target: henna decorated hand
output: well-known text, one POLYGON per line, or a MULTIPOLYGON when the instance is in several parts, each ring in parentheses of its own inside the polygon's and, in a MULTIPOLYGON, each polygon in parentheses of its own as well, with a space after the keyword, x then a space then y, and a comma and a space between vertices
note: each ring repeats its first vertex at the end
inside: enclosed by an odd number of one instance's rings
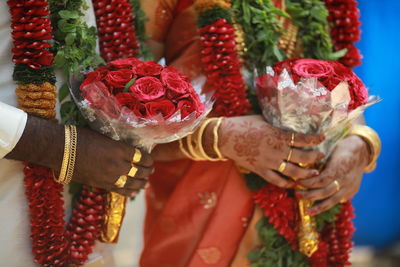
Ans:
POLYGON ((286 159, 289 153, 292 133, 278 129, 270 125, 259 115, 247 116, 227 118, 223 121, 220 131, 220 148, 224 156, 234 160, 238 166, 245 168, 259 175, 269 182, 280 187, 294 187, 295 183, 292 180, 285 177, 309 178, 319 175, 318 170, 301 168, 296 163, 304 163, 311 164, 316 162, 324 156, 315 150, 304 151, 298 148, 315 146, 323 141, 324 137, 320 135, 308 135, 296 134, 294 144, 295 147, 292 154, 291 161, 287 163, 285 170, 283 172, 284 176, 277 172, 281 163, 286 159))
POLYGON ((368 163, 368 148, 365 142, 358 136, 350 136, 339 143, 330 158, 325 169, 320 176, 308 179, 301 180, 300 184, 309 189, 308 191, 298 192, 297 196, 307 200, 320 201, 309 210, 309 215, 315 215, 331 208, 337 204, 351 199, 358 191, 362 180, 363 170, 368 163), (338 190, 335 180, 339 183, 340 189, 338 190))

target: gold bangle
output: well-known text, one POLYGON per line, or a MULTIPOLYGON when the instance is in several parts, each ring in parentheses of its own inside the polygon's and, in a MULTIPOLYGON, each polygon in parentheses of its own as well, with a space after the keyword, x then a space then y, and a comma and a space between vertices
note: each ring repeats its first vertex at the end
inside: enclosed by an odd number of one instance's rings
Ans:
POLYGON ((64 152, 62 164, 59 177, 54 179, 56 180, 55 181, 59 183, 64 183, 66 175, 67 175, 68 162, 69 162, 70 147, 71 133, 69 126, 65 125, 67 126, 64 126, 65 137, 64 148, 64 152))
POLYGON ((202 156, 198 154, 199 152, 200 151, 196 151, 198 147, 198 144, 193 145, 193 141, 192 140, 193 134, 191 134, 186 137, 186 141, 188 148, 189 152, 195 161, 201 161, 205 160, 202 156))
POLYGON ((71 125, 67 125, 64 127, 65 131, 65 137, 64 152, 62 164, 59 177, 55 179, 56 182, 64 184, 69 184, 72 179, 75 165, 76 158, 77 144, 77 130, 75 126, 71 125))
POLYGON ((212 119, 208 119, 202 124, 197 133, 197 147, 199 151, 199 153, 203 160, 213 161, 217 161, 219 160, 217 157, 217 159, 209 157, 205 151, 202 144, 203 135, 206 128, 211 122, 215 120, 216 119, 210 118, 212 119))
POLYGON ((192 160, 195 160, 195 158, 191 156, 191 154, 184 148, 183 139, 179 139, 178 141, 179 143, 179 147, 182 153, 188 158, 192 160))
POLYGON ((218 132, 224 118, 225 117, 219 117, 217 120, 217 122, 213 130, 214 140, 213 148, 215 153, 217 154, 218 160, 223 161, 227 161, 227 158, 224 157, 221 152, 218 145, 219 141, 219 137, 218 132))
POLYGON ((377 133, 371 128, 365 125, 353 125, 350 130, 348 134, 349 135, 356 135, 360 137, 367 143, 370 154, 370 158, 368 163, 364 170, 365 173, 372 172, 376 167, 376 163, 378 158, 381 151, 381 142, 379 137, 377 133))

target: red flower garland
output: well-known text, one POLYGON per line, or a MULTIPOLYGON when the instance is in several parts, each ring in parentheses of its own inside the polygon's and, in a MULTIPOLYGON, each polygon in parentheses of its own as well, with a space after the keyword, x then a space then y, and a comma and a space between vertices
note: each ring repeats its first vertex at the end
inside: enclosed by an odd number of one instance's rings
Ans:
POLYGON ((11 20, 12 36, 14 40, 14 48, 12 49, 13 57, 13 62, 17 64, 25 64, 33 69, 38 69, 45 66, 51 66, 53 63, 53 54, 47 49, 51 46, 47 41, 51 40, 53 37, 51 33, 51 21, 47 17, 50 13, 47 0, 32 0, 24 1, 10 0, 7 2, 10 8, 11 20))
MULTIPOLYGON (((25 177, 24 181, 30 214, 31 228, 32 249, 36 262, 44 266, 66 266, 70 264, 82 265, 86 262, 95 242, 99 237, 102 225, 106 198, 105 190, 95 189, 91 191, 85 186, 73 212, 69 225, 65 229, 65 213, 62 200, 63 186, 55 182, 53 178, 53 172, 49 169, 26 162, 24 170, 25 177)), ((12 25, 12 35, 15 46, 12 50, 14 63, 25 65, 32 69, 39 70, 43 67, 52 66, 54 57, 48 49, 52 46, 48 41, 53 39, 51 22, 48 17, 50 14, 47 0, 31 0, 23 1, 9 0, 8 4, 10 9, 12 25)), ((96 11, 102 14, 109 13, 108 17, 125 16, 125 20, 121 21, 117 18, 109 25, 113 31, 126 31, 128 35, 124 34, 120 37, 125 39, 121 42, 108 40, 108 45, 113 52, 113 56, 129 56, 136 55, 138 45, 133 43, 137 40, 133 33, 132 14, 129 15, 125 12, 133 12, 130 3, 123 0, 119 3, 105 6, 96 11), (110 44, 115 44, 118 48, 113 50, 110 44), (124 23, 129 23, 131 27, 125 25, 124 23), (115 7, 117 13, 113 13, 115 7)))
POLYGON ((107 0, 92 0, 95 11, 100 45, 100 53, 104 60, 107 62, 122 58, 137 57, 139 46, 135 33, 133 11, 132 7, 129 0, 121 0, 117 1, 107 0))
POLYGON ((360 36, 361 32, 359 27, 361 24, 360 19, 360 13, 357 7, 357 1, 353 0, 325 0, 326 6, 329 12, 328 21, 333 25, 331 28, 331 36, 336 50, 340 50, 345 48, 348 50, 345 56, 339 59, 339 62, 348 67, 352 68, 361 64, 361 57, 360 51, 355 47, 354 43, 360 40, 360 36))
POLYGON ((283 188, 280 188, 271 184, 268 184, 257 191, 254 195, 255 203, 259 204, 259 207, 264 210, 264 215, 267 216, 269 223, 271 223, 280 235, 282 235, 288 242, 295 251, 297 249, 298 245, 297 231, 296 231, 298 222, 297 217, 297 203, 294 198, 289 196, 287 190, 283 188))
POLYGON ((246 91, 247 89, 242 76, 241 71, 242 65, 236 50, 235 31, 233 25, 228 23, 226 19, 219 19, 212 24, 200 28, 201 41, 202 45, 201 55, 205 73, 207 78, 206 88, 216 92, 214 96, 216 100, 213 111, 214 116, 235 116, 247 114, 252 110, 247 98, 246 91))
POLYGON ((355 216, 354 215, 354 210, 350 201, 349 201, 342 205, 341 212, 335 220, 334 226, 331 226, 326 229, 326 234, 322 237, 329 243, 329 253, 328 260, 329 266, 333 266, 338 267, 342 266, 351 265, 349 261, 350 255, 351 250, 353 246, 352 238, 355 230, 352 220, 355 216))

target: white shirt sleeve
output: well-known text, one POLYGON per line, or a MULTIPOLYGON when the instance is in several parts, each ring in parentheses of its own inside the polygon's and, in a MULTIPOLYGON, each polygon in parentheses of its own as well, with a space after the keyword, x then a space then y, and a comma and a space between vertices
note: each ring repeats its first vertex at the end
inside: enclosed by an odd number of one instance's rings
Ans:
POLYGON ((21 137, 26 125, 27 119, 27 114, 23 111, 14 107, 8 105, 0 101, 0 159, 5 158, 3 157, 12 151, 18 142, 21 137))

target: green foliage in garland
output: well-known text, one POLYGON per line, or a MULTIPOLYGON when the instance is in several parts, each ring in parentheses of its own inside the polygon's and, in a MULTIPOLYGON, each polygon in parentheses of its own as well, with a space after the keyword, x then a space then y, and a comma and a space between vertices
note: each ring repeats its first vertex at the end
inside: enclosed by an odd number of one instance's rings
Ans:
POLYGON ((146 45, 146 41, 149 37, 146 33, 145 28, 145 24, 148 19, 141 7, 140 1, 136 0, 130 0, 131 5, 133 9, 134 16, 135 22, 135 33, 138 38, 138 42, 140 46, 139 56, 138 57, 142 58, 145 60, 152 60, 153 58, 152 52, 148 46, 146 45))
POLYGON ((198 19, 198 24, 200 28, 212 24, 219 19, 226 19, 228 23, 232 23, 231 14, 229 10, 224 9, 219 6, 216 6, 212 8, 201 13, 198 19))
MULTIPOLYGON (((88 8, 83 0, 49 0, 54 38, 53 48, 55 55, 55 61, 54 66, 63 70, 66 78, 67 78, 91 67, 95 67, 104 62, 100 56, 96 52, 96 42, 97 36, 95 27, 90 27, 86 24, 83 11, 88 8)), ((59 100, 61 104, 61 123, 65 123, 70 122, 77 125, 82 126, 86 125, 86 122, 75 103, 71 100, 68 88, 65 84, 60 90, 59 95, 59 100)))
POLYGON ((277 8, 275 8, 273 2, 269 0, 232 0, 235 21, 241 25, 246 36, 245 39, 247 50, 245 54, 248 69, 255 69, 262 70, 264 67, 269 66, 278 61, 285 59, 286 57, 285 53, 279 48, 278 43, 281 36, 285 31, 278 20, 278 16, 288 17, 288 14, 277 8))
POLYGON ((83 0, 50 0, 51 17, 55 43, 54 42, 55 60, 55 67, 61 68, 68 78, 70 74, 77 74, 80 70, 84 70, 101 64, 103 61, 100 56, 96 53, 96 44, 97 36, 95 27, 90 27, 86 24, 83 11, 87 9, 83 0))
POLYGON ((329 32, 329 24, 327 20, 329 13, 325 6, 324 2, 320 0, 286 0, 287 4, 287 11, 292 19, 292 22, 299 27, 299 35, 301 40, 305 58, 313 58, 327 60, 336 60, 345 55, 346 50, 342 50, 337 52, 334 52, 332 41, 329 32))
POLYGON ((284 237, 278 233, 274 227, 268 222, 266 216, 257 223, 257 227, 259 235, 263 242, 263 247, 259 250, 255 250, 249 253, 248 258, 251 264, 251 267, 288 267, 292 266, 299 267, 305 267, 309 266, 308 259, 302 254, 298 251, 294 251, 284 237))
POLYGON ((14 81, 15 81, 19 84, 25 84, 32 83, 38 85, 48 82, 54 85, 56 81, 56 78, 54 72, 54 68, 52 67, 43 67, 39 69, 33 69, 24 64, 16 64, 14 69, 13 76, 14 81))

